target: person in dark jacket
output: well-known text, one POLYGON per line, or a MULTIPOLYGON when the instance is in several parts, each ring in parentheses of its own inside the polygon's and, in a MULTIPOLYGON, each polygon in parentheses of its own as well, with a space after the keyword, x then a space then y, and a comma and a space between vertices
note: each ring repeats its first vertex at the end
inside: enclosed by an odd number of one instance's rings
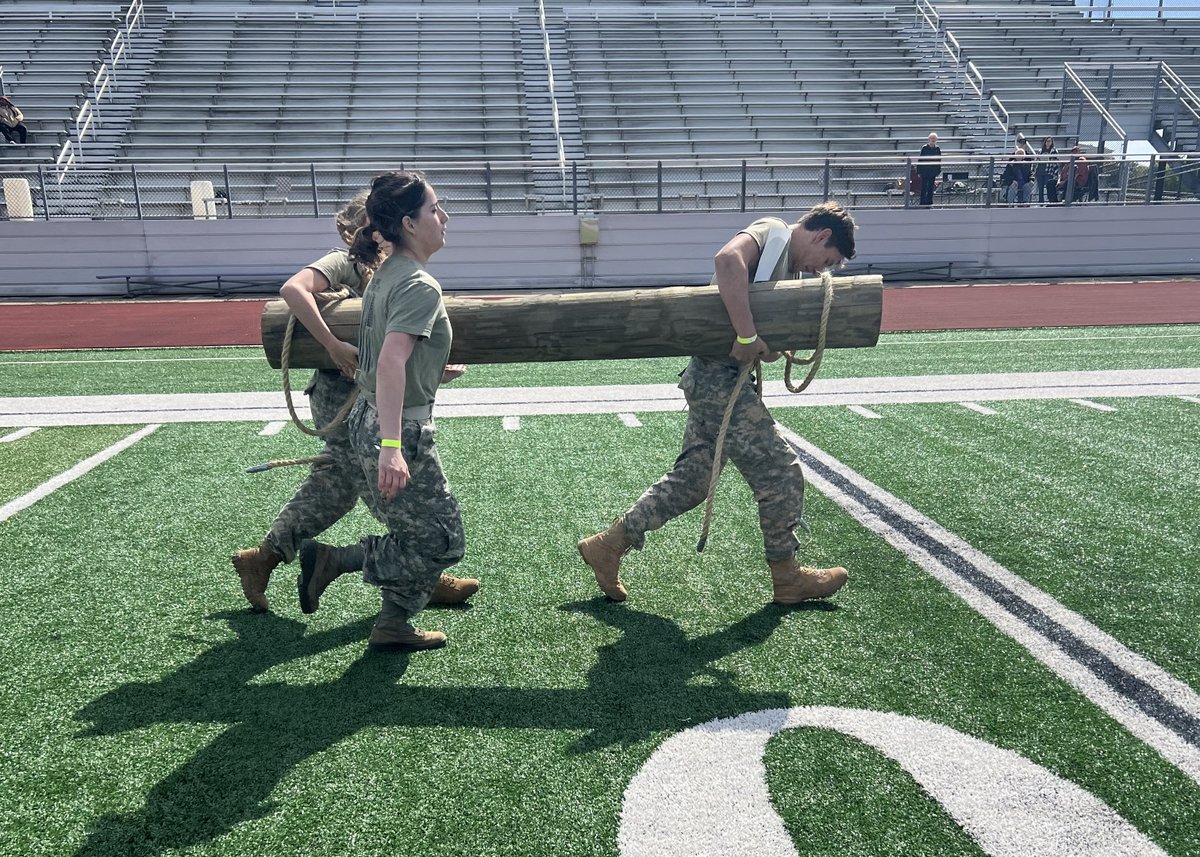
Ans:
POLYGON ((941 172, 941 150, 938 146, 938 134, 930 132, 927 144, 921 148, 916 169, 917 174, 920 179, 920 205, 924 207, 931 207, 933 203, 933 195, 936 179, 941 172))
POLYGON ((1058 204, 1057 183, 1060 164, 1053 137, 1047 136, 1043 138, 1041 149, 1038 153, 1038 159, 1036 171, 1039 199, 1039 203, 1045 203, 1048 197, 1050 203, 1058 204))

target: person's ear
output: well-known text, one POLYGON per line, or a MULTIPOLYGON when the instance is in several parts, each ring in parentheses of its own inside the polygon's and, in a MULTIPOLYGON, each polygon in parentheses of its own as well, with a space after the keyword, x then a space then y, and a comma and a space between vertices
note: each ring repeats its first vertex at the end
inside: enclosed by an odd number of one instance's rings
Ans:
POLYGON ((813 244, 816 246, 823 246, 827 245, 832 236, 832 228, 825 228, 813 233, 813 244))

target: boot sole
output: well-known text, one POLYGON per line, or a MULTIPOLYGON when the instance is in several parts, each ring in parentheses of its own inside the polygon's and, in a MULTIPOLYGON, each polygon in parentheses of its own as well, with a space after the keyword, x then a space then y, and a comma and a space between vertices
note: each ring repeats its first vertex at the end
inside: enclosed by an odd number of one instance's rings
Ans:
POLYGON ((381 643, 368 642, 367 652, 379 654, 398 653, 431 650, 445 647, 447 643, 446 638, 432 643, 403 643, 399 642, 381 643))

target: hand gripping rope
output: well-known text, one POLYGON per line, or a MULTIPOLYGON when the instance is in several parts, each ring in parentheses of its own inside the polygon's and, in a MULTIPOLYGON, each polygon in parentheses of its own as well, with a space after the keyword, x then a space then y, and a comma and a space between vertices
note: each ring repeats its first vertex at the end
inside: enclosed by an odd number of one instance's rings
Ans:
MULTIPOLYGON (((288 321, 282 345, 281 366, 285 399, 293 423, 302 433, 316 437, 326 437, 344 423, 358 396, 358 388, 354 390, 330 422, 322 428, 308 427, 300 418, 295 409, 291 390, 289 369, 291 345, 296 321, 295 313, 289 313, 288 321)), ((326 453, 312 457, 269 461, 246 468, 246 473, 257 473, 280 467, 308 464, 319 466, 328 465, 333 459, 326 453)), ((314 299, 322 303, 331 303, 343 300, 352 296, 350 290, 342 288, 336 291, 327 291, 314 294, 314 299)))
MULTIPOLYGON (((823 301, 817 343, 813 354, 803 359, 796 358, 793 352, 782 352, 785 359, 785 385, 790 393, 799 393, 806 389, 815 377, 821 363, 825 348, 828 320, 833 297, 832 274, 828 271, 823 271, 820 276, 823 289, 823 301), (798 385, 794 385, 791 376, 793 366, 807 366, 811 366, 804 380, 798 385)), ((713 462, 705 505, 705 510, 701 535, 696 548, 697 552, 702 552, 706 544, 710 529, 715 491, 721 472, 723 447, 734 407, 743 385, 747 380, 753 368, 756 378, 755 393, 762 397, 762 365, 760 359, 743 366, 735 383, 726 406, 715 445, 713 462)))

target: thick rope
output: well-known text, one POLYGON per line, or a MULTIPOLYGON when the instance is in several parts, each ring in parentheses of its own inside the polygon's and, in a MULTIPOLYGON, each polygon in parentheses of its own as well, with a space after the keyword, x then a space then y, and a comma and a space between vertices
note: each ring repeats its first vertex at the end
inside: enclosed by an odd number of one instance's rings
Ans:
MULTIPOLYGON (((785 386, 791 393, 798 393, 806 389, 815 377, 821 362, 826 343, 828 320, 833 297, 832 275, 827 271, 820 274, 823 288, 823 303, 816 347, 812 355, 803 359, 794 358, 793 352, 782 352, 786 360, 785 375, 785 386), (790 376, 793 365, 811 365, 807 376, 799 386, 794 386, 790 376)), ((711 525, 715 491, 722 469, 723 448, 735 403, 752 368, 757 368, 755 393, 762 397, 762 373, 760 360, 743 366, 729 398, 714 447, 714 459, 707 494, 701 535, 696 548, 697 552, 702 552, 706 544, 711 525)))
MULTIPOLYGON (((331 421, 322 428, 310 428, 300 419, 294 405, 290 381, 290 357, 293 334, 296 322, 295 313, 289 313, 288 321, 283 340, 281 358, 281 366, 285 399, 293 423, 302 433, 316 437, 326 437, 344 423, 358 395, 357 387, 350 395, 331 421)), ((346 299, 352 295, 348 289, 341 289, 337 291, 327 291, 314 294, 314 299, 323 303, 330 303, 346 299)))
POLYGON ((314 456, 313 457, 270 461, 266 462, 246 468, 245 473, 253 473, 264 472, 279 467, 291 466, 303 464, 311 464, 315 466, 325 466, 333 463, 333 456, 326 454, 314 456))

